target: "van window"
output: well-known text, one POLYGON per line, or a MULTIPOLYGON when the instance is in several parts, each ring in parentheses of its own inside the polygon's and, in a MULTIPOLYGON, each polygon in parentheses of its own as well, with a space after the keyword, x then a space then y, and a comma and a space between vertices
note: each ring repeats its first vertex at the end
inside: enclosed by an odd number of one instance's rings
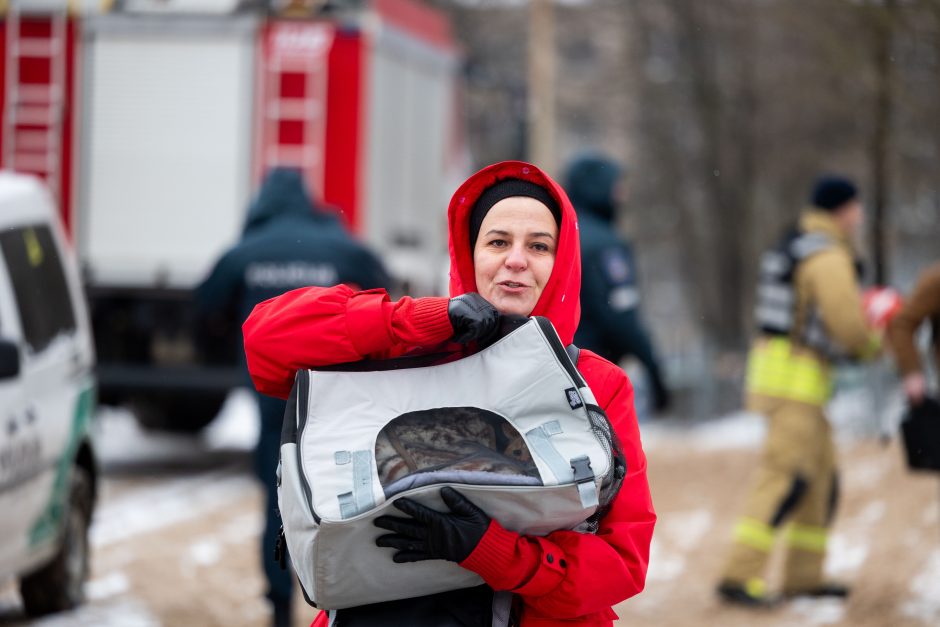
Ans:
POLYGON ((57 335, 74 331, 76 327, 75 317, 61 261, 49 227, 45 225, 36 225, 23 228, 14 228, 0 233, 0 247, 11 278, 25 340, 34 353, 45 349, 57 335))

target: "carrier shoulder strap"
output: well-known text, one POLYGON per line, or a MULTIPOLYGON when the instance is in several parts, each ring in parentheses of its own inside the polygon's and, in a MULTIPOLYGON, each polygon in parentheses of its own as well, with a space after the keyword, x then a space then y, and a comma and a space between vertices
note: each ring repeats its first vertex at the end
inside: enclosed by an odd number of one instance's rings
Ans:
MULTIPOLYGON (((569 347, 564 346, 553 325, 547 317, 539 316, 532 317, 539 326, 543 335, 558 358, 561 365, 568 373, 578 387, 584 387, 587 385, 580 373, 576 367, 577 357, 576 353, 573 360, 569 347)), ((580 350, 575 347, 579 354, 580 350)))
POLYGON ((572 363, 577 367, 577 365, 580 353, 580 348, 574 344, 569 344, 565 349, 572 363))

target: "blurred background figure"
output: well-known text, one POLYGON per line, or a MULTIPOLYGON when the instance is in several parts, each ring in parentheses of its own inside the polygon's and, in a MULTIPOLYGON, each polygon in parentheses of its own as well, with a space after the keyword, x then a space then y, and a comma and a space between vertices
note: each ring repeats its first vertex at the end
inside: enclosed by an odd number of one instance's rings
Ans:
POLYGON ((831 427, 823 410, 833 391, 832 366, 839 361, 872 359, 880 352, 880 337, 868 325, 861 301, 859 267, 852 241, 863 224, 864 213, 854 183, 843 177, 821 177, 811 193, 811 207, 802 213, 797 227, 789 229, 776 247, 766 252, 761 260, 756 310, 759 334, 750 352, 746 388, 748 408, 766 417, 769 424, 763 456, 742 515, 734 527, 734 545, 717 591, 725 601, 752 607, 771 604, 763 574, 779 530, 788 522, 783 585, 784 596, 848 596, 848 587, 824 581, 823 569, 828 533, 838 500, 835 453, 831 427))
POLYGON ((652 403, 657 412, 668 409, 670 397, 648 332, 643 323, 639 309, 641 298, 631 244, 617 233, 616 218, 625 196, 625 173, 616 162, 598 153, 586 153, 574 159, 567 168, 564 186, 578 214, 582 253, 582 285, 581 294, 582 316, 575 343, 617 363, 629 356, 637 357, 645 369, 652 395, 652 403))
POLYGON ((923 271, 913 291, 901 310, 892 320, 888 328, 888 336, 898 368, 903 378, 903 391, 910 404, 919 405, 928 394, 929 388, 924 361, 921 357, 915 341, 915 337, 920 326, 926 321, 932 326, 932 341, 936 367, 940 368, 940 263, 936 263, 923 271))
MULTIPOLYGON (((390 280, 378 259, 367 249, 352 238, 335 215, 313 204, 298 170, 278 167, 269 172, 248 212, 241 240, 221 257, 196 293, 198 312, 208 335, 228 338, 231 325, 242 323, 256 304, 295 288, 314 285, 327 286, 345 283, 364 289, 389 287, 390 280)), ((261 424, 255 455, 255 471, 265 490, 265 524, 261 549, 261 559, 268 584, 267 594, 273 608, 273 624, 279 627, 289 625, 291 617, 292 575, 290 569, 282 569, 274 556, 280 521, 277 506, 276 473, 285 401, 257 393, 261 424)))

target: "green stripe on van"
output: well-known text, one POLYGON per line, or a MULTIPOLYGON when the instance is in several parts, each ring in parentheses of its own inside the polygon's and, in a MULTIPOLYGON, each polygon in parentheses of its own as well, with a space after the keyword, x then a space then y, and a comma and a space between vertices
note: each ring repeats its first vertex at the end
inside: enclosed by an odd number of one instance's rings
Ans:
POLYGON ((71 468, 80 442, 88 431, 96 400, 96 383, 91 377, 77 397, 68 443, 56 463, 56 474, 48 504, 31 529, 29 537, 29 547, 35 547, 55 537, 60 530, 67 503, 71 468))

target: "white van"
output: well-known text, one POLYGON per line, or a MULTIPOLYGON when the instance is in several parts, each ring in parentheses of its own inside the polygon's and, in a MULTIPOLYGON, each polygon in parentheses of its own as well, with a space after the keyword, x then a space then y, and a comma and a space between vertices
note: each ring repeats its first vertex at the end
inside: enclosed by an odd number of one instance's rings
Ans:
POLYGON ((18 578, 26 614, 39 615, 71 608, 83 601, 83 585, 88 573, 88 530, 95 499, 97 474, 89 428, 95 405, 94 351, 89 322, 73 251, 67 244, 51 196, 39 179, 0 171, 0 579, 18 578))

